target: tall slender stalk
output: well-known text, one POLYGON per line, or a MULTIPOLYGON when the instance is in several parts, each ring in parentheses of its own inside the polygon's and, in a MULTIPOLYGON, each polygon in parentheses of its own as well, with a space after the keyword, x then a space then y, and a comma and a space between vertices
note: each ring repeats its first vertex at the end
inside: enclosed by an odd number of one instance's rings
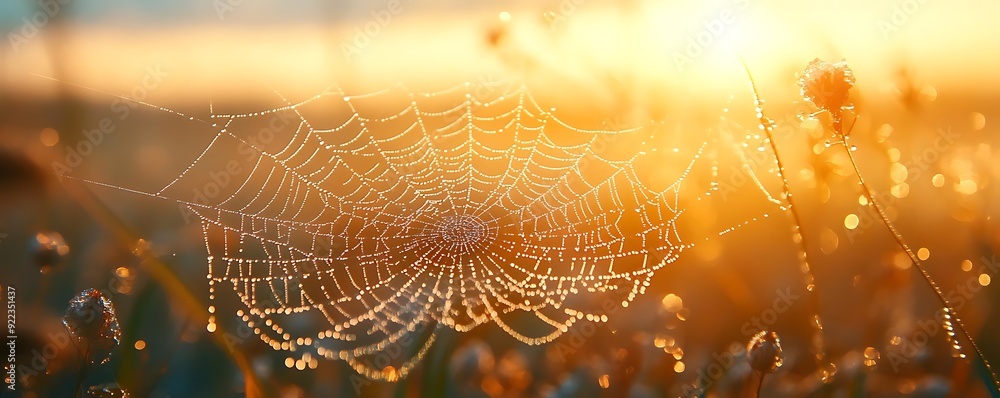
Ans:
MULTIPOLYGON (((801 254, 800 261, 807 278, 807 289, 810 293, 815 319, 811 321, 819 342, 815 342, 816 358, 822 372, 828 372, 825 350, 823 346, 823 335, 818 294, 815 290, 815 279, 812 275, 808 259, 806 239, 802 231, 802 218, 799 213, 790 189, 790 185, 785 172, 785 168, 776 142, 773 133, 773 123, 764 116, 764 112, 757 87, 748 66, 743 62, 753 93, 755 101, 755 110, 761 126, 766 134, 768 142, 775 157, 777 171, 782 183, 782 190, 787 206, 787 210, 793 218, 793 233, 801 254)), ((830 376, 824 373, 824 379, 830 376)))
MULTIPOLYGON (((860 184, 870 204, 874 207, 882 222, 888 229, 900 248, 905 252, 915 267, 926 282, 932 289, 940 302, 950 317, 952 322, 967 340, 978 358, 986 368, 994 384, 994 389, 1000 392, 1000 381, 990 365, 982 351, 976 343, 971 334, 960 319, 956 310, 946 297, 942 290, 926 270, 921 261, 912 250, 889 219, 883 207, 876 199, 873 191, 864 179, 849 143, 849 135, 844 134, 841 126, 836 133, 843 139, 843 145, 860 184)), ((948 332, 953 333, 949 328, 948 332)))
POLYGON ((90 354, 90 344, 88 341, 87 347, 84 351, 82 358, 81 368, 77 378, 77 381, 74 388, 74 397, 80 397, 81 389, 88 373, 89 369, 90 361, 89 362, 90 354))
POLYGON ((759 373, 760 375, 758 384, 756 390, 755 397, 759 398, 760 396, 761 391, 765 375, 767 375, 763 372, 753 372, 755 373, 759 373))

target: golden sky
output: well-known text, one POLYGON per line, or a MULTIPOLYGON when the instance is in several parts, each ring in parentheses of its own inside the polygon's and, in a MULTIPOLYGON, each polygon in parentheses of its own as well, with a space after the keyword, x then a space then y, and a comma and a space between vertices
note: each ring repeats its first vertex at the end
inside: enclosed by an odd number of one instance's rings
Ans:
POLYGON ((267 12, 248 2, 222 11, 215 22, 140 25, 115 23, 70 23, 63 26, 42 26, 37 35, 20 41, 16 24, 2 50, 4 87, 34 95, 55 94, 53 82, 29 76, 33 73, 115 93, 137 85, 152 64, 162 68, 181 84, 171 84, 158 93, 167 102, 199 94, 217 99, 246 96, 239 88, 258 81, 277 86, 284 92, 312 92, 334 82, 380 87, 400 81, 442 86, 494 75, 510 75, 525 71, 541 81, 559 81, 599 95, 606 78, 709 95, 724 92, 745 79, 737 57, 742 54, 765 87, 769 79, 785 79, 813 58, 848 58, 861 83, 888 81, 905 65, 918 78, 934 86, 981 90, 1000 87, 1000 41, 994 20, 1000 9, 997 2, 969 1, 956 4, 927 0, 807 2, 775 0, 732 0, 701 2, 609 2, 598 0, 565 0, 534 3, 486 3, 451 11, 409 2, 359 5, 349 18, 328 23, 296 22, 288 18, 265 24, 241 23, 241 18, 267 12), (491 34, 497 45, 489 45, 491 34))

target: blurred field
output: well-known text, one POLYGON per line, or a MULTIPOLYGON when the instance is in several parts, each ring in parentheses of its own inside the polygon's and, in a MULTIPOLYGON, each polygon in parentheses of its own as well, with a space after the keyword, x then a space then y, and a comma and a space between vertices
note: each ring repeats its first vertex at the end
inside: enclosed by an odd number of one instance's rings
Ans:
MULTIPOLYGON (((701 379, 713 379, 707 396, 752 396, 753 377, 741 354, 726 365, 731 345, 746 347, 746 324, 774 312, 782 298, 795 297, 767 326, 781 334, 786 363, 765 381, 763 396, 989 396, 989 376, 975 364, 953 358, 942 329, 927 330, 939 304, 885 229, 859 201, 860 190, 841 149, 823 145, 833 137, 815 121, 803 121, 796 76, 812 58, 847 59, 859 82, 852 92, 860 117, 852 133, 866 178, 880 192, 904 238, 927 255, 926 265, 943 290, 962 298, 959 313, 993 364, 1000 364, 997 275, 996 182, 1000 84, 996 2, 795 3, 790 1, 622 2, 605 1, 373 3, 322 5, 304 1, 263 4, 218 1, 193 4, 111 1, 63 4, 40 25, 29 21, 47 6, 22 1, 0 4, 0 24, 9 42, 0 47, 0 164, 0 284, 18 288, 18 364, 38 371, 11 396, 70 396, 80 372, 78 355, 69 347, 42 358, 70 298, 88 287, 112 292, 124 335, 109 364, 89 371, 86 385, 116 382, 142 397, 244 396, 250 370, 266 396, 676 396, 701 379), (206 126, 157 107, 200 118, 282 106, 281 98, 307 99, 335 83, 351 93, 372 92, 401 83, 415 91, 438 91, 465 83, 492 84, 512 77, 575 125, 605 128, 662 119, 677 142, 700 142, 724 131, 741 136, 757 124, 741 55, 752 71, 769 116, 783 128, 778 140, 799 208, 813 270, 827 354, 838 370, 830 383, 822 383, 810 352, 813 310, 799 270, 788 217, 760 197, 760 191, 739 179, 740 159, 720 159, 721 181, 737 185, 736 200, 692 207, 683 234, 700 238, 765 212, 771 215, 696 248, 656 275, 648 291, 626 308, 616 308, 608 323, 583 326, 547 345, 527 347, 490 323, 465 334, 445 329, 416 372, 396 384, 361 379, 344 362, 320 360, 316 369, 297 370, 241 326, 220 294, 218 333, 206 333, 208 297, 202 230, 171 202, 55 176, 93 130, 113 126, 67 175, 148 192, 176 177, 212 139, 206 126), (70 249, 51 269, 39 273, 37 233, 58 231, 70 249), (708 374, 717 362, 728 370, 719 377, 708 374), (117 95, 153 104, 135 106, 117 95)), ((781 187, 771 167, 756 165, 771 192, 781 187)))

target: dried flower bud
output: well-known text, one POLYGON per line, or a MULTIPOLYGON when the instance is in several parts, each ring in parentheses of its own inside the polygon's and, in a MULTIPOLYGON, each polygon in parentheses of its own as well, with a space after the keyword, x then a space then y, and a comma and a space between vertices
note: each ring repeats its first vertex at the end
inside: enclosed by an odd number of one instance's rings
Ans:
POLYGON ((763 373, 768 373, 772 372, 781 366, 783 362, 783 356, 779 338, 776 332, 761 331, 752 338, 747 347, 747 355, 751 368, 756 371, 763 373))
POLYGON ((128 398, 132 396, 127 391, 115 383, 109 383, 100 385, 92 386, 86 391, 85 397, 90 398, 128 398))
POLYGON ((834 63, 814 59, 806 68, 799 78, 799 82, 803 98, 812 103, 822 111, 826 111, 830 113, 838 130, 841 123, 843 111, 852 109, 849 99, 849 90, 855 85, 855 79, 852 71, 844 60, 834 63))
POLYGON ((63 319, 63 323, 78 342, 88 357, 85 359, 93 363, 105 363, 110 360, 111 352, 119 345, 121 333, 112 301, 100 292, 94 289, 87 289, 71 300, 63 319))

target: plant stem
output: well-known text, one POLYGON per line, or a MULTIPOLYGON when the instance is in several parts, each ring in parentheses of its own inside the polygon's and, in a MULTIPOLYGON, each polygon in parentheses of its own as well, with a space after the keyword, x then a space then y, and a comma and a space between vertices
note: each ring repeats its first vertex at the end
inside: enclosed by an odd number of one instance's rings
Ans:
POLYGON ((823 345, 823 334, 819 308, 820 308, 818 294, 815 290, 815 281, 808 261, 807 246, 805 236, 802 231, 802 219, 796 207, 779 150, 773 134, 773 123, 765 117, 763 108, 758 91, 751 73, 747 65, 743 62, 754 96, 757 115, 761 126, 764 131, 775 158, 777 169, 777 173, 781 180, 784 198, 788 205, 786 211, 791 214, 794 224, 792 228, 794 237, 799 246, 801 267, 807 278, 806 282, 816 318, 811 321, 819 341, 815 344, 816 358, 821 368, 820 370, 825 372, 826 366, 826 357, 823 345))
POLYGON ((74 397, 79 397, 82 385, 85 380, 87 372, 89 368, 90 344, 88 341, 87 347, 84 351, 81 364, 81 368, 74 390, 74 397))
POLYGON ((760 396, 764 378, 766 374, 763 372, 754 372, 760 374, 758 385, 756 391, 755 397, 759 398, 760 396))
POLYGON ((883 207, 875 198, 873 191, 865 181, 848 142, 850 136, 841 134, 841 130, 836 132, 843 138, 843 145, 861 186, 869 202, 875 209, 881 220, 899 245, 907 255, 915 267, 926 282, 932 289, 936 296, 950 316, 957 328, 969 342, 978 358, 984 365, 994 384, 994 389, 1000 392, 1000 381, 972 336, 960 319, 956 310, 946 298, 944 293, 926 270, 920 260, 911 249, 889 219, 883 207))

